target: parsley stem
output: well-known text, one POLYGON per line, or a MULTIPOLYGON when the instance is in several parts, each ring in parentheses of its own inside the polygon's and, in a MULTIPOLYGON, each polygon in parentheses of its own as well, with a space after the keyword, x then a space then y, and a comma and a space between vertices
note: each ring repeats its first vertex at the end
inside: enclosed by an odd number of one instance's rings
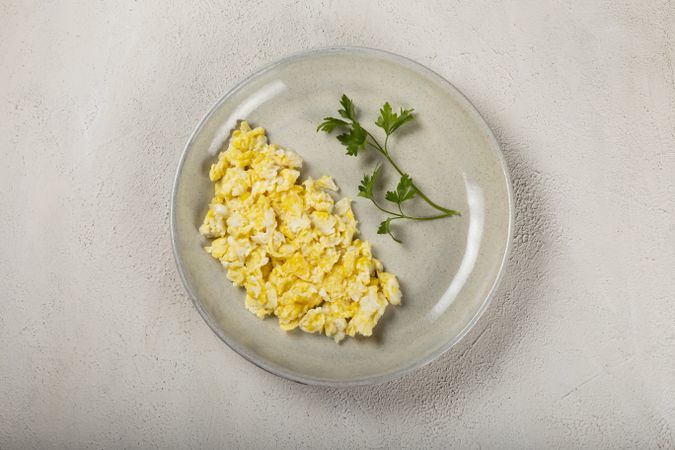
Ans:
POLYGON ((422 221, 426 221, 439 219, 456 215, 459 215, 458 211, 450 210, 446 213, 434 216, 423 217, 419 217, 405 216, 404 218, 410 219, 411 220, 422 221))
POLYGON ((374 136, 368 131, 364 129, 364 130, 369 137, 370 137, 373 142, 374 143, 368 143, 372 146, 382 154, 387 156, 387 151, 382 147, 374 136))
POLYGON ((380 148, 373 144, 369 142, 367 144, 369 145, 375 150, 381 153, 382 153, 380 149, 380 148))
MULTIPOLYGON (((433 216, 424 216, 422 217, 410 216, 402 212, 402 210, 400 214, 389 210, 383 207, 374 199, 370 198, 373 204, 380 210, 392 216, 392 220, 403 219, 413 220, 418 221, 427 221, 439 219, 455 215, 459 215, 459 212, 453 210, 449 210, 446 213, 433 216)), ((399 209, 400 211, 400 204, 399 209)))
POLYGON ((425 200, 429 205, 438 210, 447 213, 453 213, 450 215, 459 215, 459 212, 452 210, 448 209, 437 204, 428 198, 413 182, 412 184, 421 198, 425 200))
POLYGON ((373 198, 370 198, 374 205, 379 209, 384 212, 388 214, 402 218, 405 217, 401 214, 399 214, 393 211, 388 210, 379 205, 373 198))
MULTIPOLYGON (((375 144, 368 142, 369 145, 381 153, 400 175, 402 176, 404 173, 391 157, 388 151, 387 146, 389 135, 386 136, 384 146, 381 146, 375 137, 371 133, 364 129, 364 130, 374 143, 375 144)), ((435 203, 428 197, 415 185, 413 180, 412 185, 421 198, 434 208, 445 213, 452 213, 449 215, 459 215, 459 212, 445 208, 435 203)))

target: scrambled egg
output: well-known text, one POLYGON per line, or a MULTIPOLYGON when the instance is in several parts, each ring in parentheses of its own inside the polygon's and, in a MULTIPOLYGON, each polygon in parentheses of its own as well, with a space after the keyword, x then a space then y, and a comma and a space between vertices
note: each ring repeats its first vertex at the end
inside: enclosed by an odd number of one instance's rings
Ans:
POLYGON ((247 122, 241 122, 239 129, 233 132, 227 149, 219 154, 217 162, 211 166, 209 176, 215 187, 215 194, 199 232, 213 241, 204 249, 227 268, 227 277, 236 286, 243 286, 246 291, 245 307, 260 318, 273 314, 277 316, 279 325, 284 330, 300 329, 310 333, 322 333, 339 341, 347 336, 369 336, 388 304, 400 305, 401 293, 397 279, 394 275, 383 271, 382 263, 373 257, 369 242, 353 238, 358 231, 349 197, 335 202, 329 193, 339 190, 330 176, 324 176, 316 180, 309 178, 298 185, 302 161, 301 156, 268 143, 264 128, 251 129, 247 122))

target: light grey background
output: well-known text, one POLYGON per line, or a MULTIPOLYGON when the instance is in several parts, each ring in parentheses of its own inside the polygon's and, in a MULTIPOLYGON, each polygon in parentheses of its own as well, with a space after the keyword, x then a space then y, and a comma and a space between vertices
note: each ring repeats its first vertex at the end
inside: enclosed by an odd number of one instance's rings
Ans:
POLYGON ((675 53, 675 6, 672 1, 459 1, 189 2, 41 2, 0 0, 0 285, 0 448, 125 447, 333 448, 675 447, 675 53), (375 387, 328 389, 293 384, 257 369, 223 345, 204 323, 186 297, 175 270, 168 236, 170 187, 180 150, 200 117, 221 94, 256 67, 302 49, 336 44, 378 47, 416 59, 447 77, 474 102, 497 134, 512 172, 517 203, 517 227, 511 264, 492 306, 465 340, 434 363, 398 381, 375 387))

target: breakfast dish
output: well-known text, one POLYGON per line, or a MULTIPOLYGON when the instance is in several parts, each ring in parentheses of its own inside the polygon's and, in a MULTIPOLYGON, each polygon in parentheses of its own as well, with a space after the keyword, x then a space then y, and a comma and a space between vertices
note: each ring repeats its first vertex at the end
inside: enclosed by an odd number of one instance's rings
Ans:
MULTIPOLYGON (((484 120, 466 98, 441 76, 413 61, 390 53, 362 48, 326 48, 295 54, 259 69, 244 66, 237 70, 251 73, 216 101, 190 135, 177 167, 171 202, 171 238, 178 274, 195 309, 215 335, 234 352, 268 372, 302 383, 335 386, 379 383, 396 378, 431 361, 465 337, 486 309, 504 271, 514 230, 512 193, 507 168, 498 144, 484 120), (257 148, 249 154, 255 156, 265 148, 269 158, 277 158, 274 191, 257 192, 259 206, 273 211, 275 226, 264 212, 256 211, 250 230, 234 214, 244 197, 254 196, 253 187, 234 175, 246 173, 253 178, 252 168, 227 159, 220 163, 219 154, 237 142, 257 148), (302 198, 301 210, 309 219, 290 220, 274 198, 278 185, 302 198), (345 279, 333 274, 350 258, 373 269, 349 290, 345 279), (282 246, 316 233, 326 246, 302 247, 302 261, 282 246), (306 198, 317 198, 317 206, 327 195, 331 211, 307 210, 306 198), (345 297, 331 301, 328 279, 339 281, 345 297), (288 229, 308 226, 310 232, 289 239, 282 230, 282 221, 288 229), (344 320, 344 338, 338 345, 323 335, 340 338, 340 315, 344 320), (351 243, 347 243, 350 207, 355 221, 351 243), (291 300, 290 289, 309 298, 307 303, 291 300), (214 201, 215 189, 232 189, 222 199, 214 201), (214 183, 208 176, 213 163, 218 180, 214 183), (318 276, 317 267, 325 267, 321 283, 316 282, 318 276), (267 292, 267 284, 279 284, 279 290, 267 292), (357 296, 365 285, 371 297, 357 296), (387 273, 378 270, 375 258, 382 262, 387 273), (250 130, 241 130, 243 119, 251 124, 250 130), (236 251, 249 252, 243 263, 236 251), (284 236, 285 242, 276 244, 277 232, 284 236), (391 307, 403 292, 402 305, 391 307), (283 286, 282 276, 295 281, 283 286), (341 187, 336 194, 331 178, 341 187), (268 240, 267 223, 274 229, 268 240), (278 325, 295 329, 287 333, 278 325), (270 241, 279 247, 267 250, 270 241), (284 145, 283 151, 270 143, 284 145)), ((272 186, 266 180, 257 190, 272 186)), ((240 216, 255 212, 243 209, 240 216)), ((261 176, 266 170, 261 158, 261 176)))
POLYGON ((357 223, 351 208, 351 199, 345 197, 335 202, 330 194, 339 190, 330 175, 298 182, 303 161, 298 154, 268 143, 265 130, 260 127, 252 129, 246 121, 242 121, 238 129, 233 132, 226 150, 221 152, 208 173, 216 191, 199 231, 211 240, 204 249, 227 269, 227 278, 236 286, 243 286, 246 291, 245 308, 260 318, 275 315, 282 330, 298 329, 311 333, 323 333, 338 342, 346 336, 371 336, 375 326, 389 304, 398 305, 402 301, 397 277, 384 271, 380 261, 373 257, 370 242, 354 238, 358 234, 357 223))

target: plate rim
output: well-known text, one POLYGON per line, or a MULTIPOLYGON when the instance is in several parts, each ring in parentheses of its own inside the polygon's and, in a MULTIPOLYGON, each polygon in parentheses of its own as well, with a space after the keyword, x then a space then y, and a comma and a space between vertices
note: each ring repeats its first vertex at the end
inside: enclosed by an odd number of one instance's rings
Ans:
POLYGON ((429 364, 460 342, 476 324, 490 305, 495 293, 503 278, 512 249, 515 218, 515 211, 512 182, 507 163, 500 145, 484 117, 469 99, 447 79, 435 71, 412 59, 386 50, 357 46, 329 46, 313 48, 296 52, 261 66, 237 82, 214 102, 209 110, 203 115, 190 135, 181 153, 173 182, 170 209, 170 235, 175 264, 184 288, 202 318, 217 337, 238 354, 251 363, 269 373, 300 384, 334 387, 341 387, 380 384, 397 379, 429 364), (478 310, 461 331, 446 343, 426 357, 416 361, 401 369, 379 375, 356 378, 342 381, 302 375, 298 372, 292 372, 261 360, 250 354, 233 340, 224 335, 205 310, 195 294, 183 268, 183 262, 177 245, 176 200, 181 174, 186 157, 198 134, 217 109, 250 81, 280 65, 318 54, 341 53, 341 52, 370 54, 410 65, 416 69, 437 79, 454 92, 478 121, 482 123, 499 162, 506 183, 508 208, 507 244, 496 276, 489 291, 478 310))

